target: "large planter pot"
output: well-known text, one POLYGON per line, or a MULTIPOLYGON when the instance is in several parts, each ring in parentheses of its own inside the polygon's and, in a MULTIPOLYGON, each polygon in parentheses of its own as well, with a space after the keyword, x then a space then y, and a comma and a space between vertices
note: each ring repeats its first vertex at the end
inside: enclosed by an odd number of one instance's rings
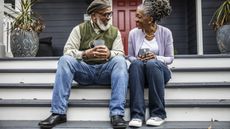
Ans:
POLYGON ((14 57, 35 57, 37 53, 39 46, 39 39, 38 34, 34 31, 29 31, 21 30, 17 29, 19 30, 13 30, 11 34, 11 50, 14 57))
POLYGON ((216 37, 218 46, 221 53, 226 54, 230 54, 230 25, 225 25, 221 27, 217 30, 217 32, 216 37))

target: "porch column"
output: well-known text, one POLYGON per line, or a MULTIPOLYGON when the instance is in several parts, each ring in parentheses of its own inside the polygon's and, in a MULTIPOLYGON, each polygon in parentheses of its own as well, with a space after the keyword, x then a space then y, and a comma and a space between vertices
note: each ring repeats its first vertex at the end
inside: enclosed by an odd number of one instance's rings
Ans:
POLYGON ((0 58, 3 57, 5 57, 5 45, 3 43, 3 25, 4 11, 4 0, 0 0, 0 58))
POLYGON ((197 53, 198 55, 202 55, 204 54, 203 51, 203 33, 202 18, 202 0, 196 0, 196 26, 197 24, 196 28, 197 32, 196 31, 197 37, 197 53))

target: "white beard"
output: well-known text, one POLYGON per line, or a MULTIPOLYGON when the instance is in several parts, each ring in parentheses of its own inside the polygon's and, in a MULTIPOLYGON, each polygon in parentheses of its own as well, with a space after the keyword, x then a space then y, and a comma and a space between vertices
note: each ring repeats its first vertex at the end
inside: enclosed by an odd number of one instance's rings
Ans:
POLYGON ((103 31, 105 31, 109 29, 111 25, 109 21, 108 24, 105 26, 99 18, 97 18, 97 24, 99 28, 103 31))

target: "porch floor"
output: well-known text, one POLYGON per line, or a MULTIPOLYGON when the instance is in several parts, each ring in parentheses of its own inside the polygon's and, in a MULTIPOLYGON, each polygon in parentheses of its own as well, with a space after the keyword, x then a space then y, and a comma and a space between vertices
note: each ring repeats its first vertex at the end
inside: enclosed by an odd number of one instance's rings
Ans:
MULTIPOLYGON (((167 121, 160 127, 148 127, 145 125, 141 128, 138 129, 151 129, 149 128, 156 129, 230 129, 230 121, 224 121, 220 122, 216 121, 215 122, 201 121, 167 121), (212 125, 211 127, 209 126, 212 125)), ((110 122, 106 121, 68 121, 67 123, 61 124, 53 128, 54 129, 112 129, 110 122)), ((11 121, 7 120, 5 121, 0 121, 0 129, 39 129, 38 122, 40 121, 11 121)), ((132 128, 127 128, 130 129, 132 128)))

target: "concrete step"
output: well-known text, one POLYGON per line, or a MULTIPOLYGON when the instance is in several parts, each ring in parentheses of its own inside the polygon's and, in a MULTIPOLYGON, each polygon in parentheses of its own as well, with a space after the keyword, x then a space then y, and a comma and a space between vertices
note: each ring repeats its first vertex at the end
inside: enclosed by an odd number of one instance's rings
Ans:
MULTIPOLYGON (((171 83, 167 84, 165 94, 165 98, 168 99, 230 99, 230 81, 229 83, 223 82, 225 83, 171 83)), ((53 85, 52 83, 44 84, 40 83, 28 84, 21 83, 21 84, 10 83, 6 84, 0 83, 0 98, 3 99, 16 99, 14 98, 21 99, 51 99, 52 97, 52 89, 53 85)), ((107 86, 81 86, 77 84, 73 84, 71 92, 70 99, 110 99, 111 95, 111 89, 109 85, 107 86)), ((147 100, 148 96, 148 90, 146 87, 145 92, 145 97, 147 100)), ((129 91, 127 97, 128 99, 129 97, 129 91)))
MULTIPOLYGON (((208 129, 210 126, 211 128, 209 129, 229 129, 230 127, 230 122, 228 121, 213 121, 215 122, 207 121, 166 121, 162 126, 158 127, 154 127, 153 129, 197 129, 208 129)), ((57 126, 54 129, 78 129, 112 129, 111 125, 109 121, 69 121, 66 123, 64 123, 57 126)), ((38 122, 40 121, 0 121, 0 129, 39 129, 38 122)), ((144 124, 143 127, 139 128, 140 129, 150 129, 150 127, 149 127, 144 124)), ((128 128, 126 129, 130 129, 132 128, 128 128)))
MULTIPOLYGON (((189 67, 206 67, 204 68, 211 67, 228 67, 230 64, 230 55, 226 54, 226 55, 217 54, 219 55, 201 55, 203 56, 195 55, 176 55, 173 64, 170 65, 170 67, 180 68, 189 67)), ((39 69, 50 68, 56 68, 59 57, 22 57, 16 57, 14 58, 0 58, 0 68, 13 69, 19 69, 30 68, 28 69, 35 68, 39 69)))
MULTIPOLYGON (((166 100, 166 109, 168 116, 167 121, 210 121, 211 119, 221 121, 230 121, 230 116, 225 114, 230 114, 230 100, 199 100, 193 99, 195 100, 166 100)), ((20 100, 16 99, 14 100, 0 100, 0 120, 40 120, 45 118, 49 115, 50 105, 50 100, 20 100)), ((108 107, 109 103, 109 100, 70 100, 69 105, 69 109, 67 114, 68 116, 68 120, 73 121, 109 121, 109 111, 108 107)), ((126 111, 125 120, 129 120, 129 107, 128 109, 129 102, 127 102, 126 107, 126 111)), ((146 115, 146 119, 150 116, 146 115)), ((146 114, 148 114, 148 109, 147 112, 146 114)), ((147 107, 147 102, 146 105, 147 107)))
MULTIPOLYGON (((230 73, 230 67, 220 67, 214 68, 174 68, 171 69, 173 74, 171 80, 169 81, 174 83, 178 82, 182 82, 186 83, 187 82, 230 82, 230 77, 229 79, 230 73)), ((39 82, 48 83, 53 83, 54 81, 56 69, 0 69, 0 82, 3 83, 41 83, 39 82)))

